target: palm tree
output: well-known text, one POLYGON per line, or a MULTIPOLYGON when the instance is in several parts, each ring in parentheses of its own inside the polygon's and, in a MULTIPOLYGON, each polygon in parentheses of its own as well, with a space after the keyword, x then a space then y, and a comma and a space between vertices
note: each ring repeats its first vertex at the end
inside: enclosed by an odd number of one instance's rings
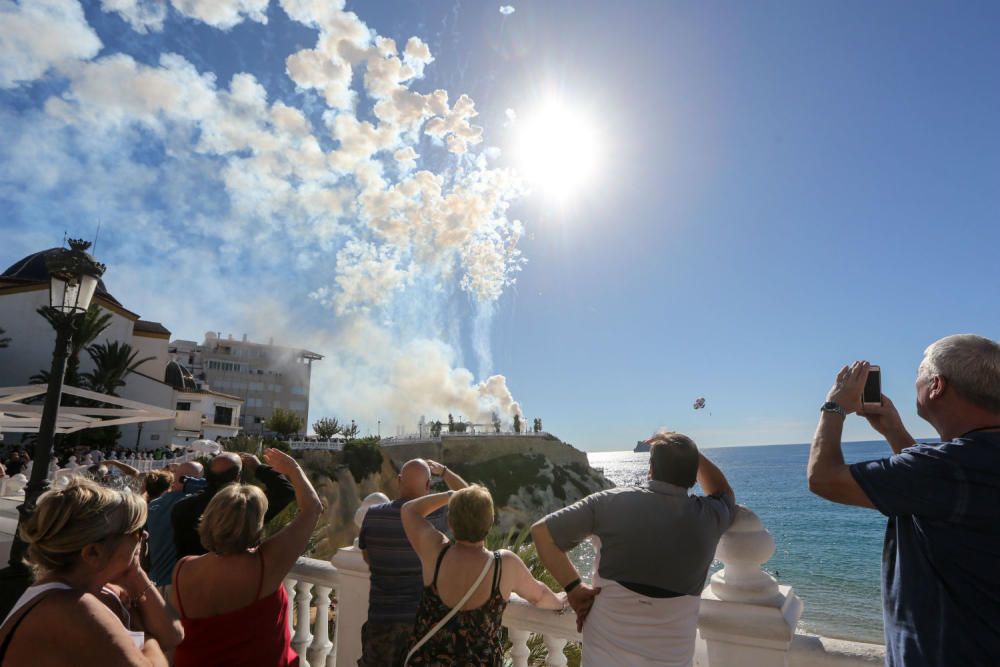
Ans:
MULTIPOLYGON (((80 353, 110 326, 112 317, 110 313, 104 312, 97 304, 92 304, 84 314, 77 316, 78 320, 72 334, 70 343, 71 347, 70 355, 67 362, 64 384, 71 386, 80 386, 81 377, 79 373, 80 353)), ((31 376, 30 382, 34 384, 47 384, 49 379, 49 370, 42 370, 37 374, 31 376)), ((38 312, 55 328, 56 324, 54 318, 58 317, 51 308, 39 308, 38 312)))
POLYGON ((87 348, 88 353, 95 365, 94 370, 84 374, 82 378, 87 387, 92 390, 114 396, 117 389, 126 384, 125 377, 136 370, 139 366, 155 357, 147 357, 136 361, 139 351, 133 349, 130 344, 112 341, 92 345, 87 348))

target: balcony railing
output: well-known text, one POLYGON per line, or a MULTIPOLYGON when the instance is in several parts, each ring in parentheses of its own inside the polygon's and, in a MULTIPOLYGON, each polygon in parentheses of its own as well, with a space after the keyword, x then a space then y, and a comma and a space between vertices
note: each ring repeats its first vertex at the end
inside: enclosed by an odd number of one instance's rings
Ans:
MULTIPOLYGON (((774 541, 753 512, 741 506, 736 522, 721 540, 715 556, 725 564, 703 592, 699 616, 699 636, 695 657, 695 667, 798 667, 853 666, 882 664, 885 652, 881 646, 833 640, 795 633, 803 605, 790 586, 781 586, 759 567, 774 554, 774 541)), ((292 642, 303 667, 354 667, 361 653, 361 628, 367 617, 369 581, 367 566, 356 546, 340 549, 331 563, 301 557, 284 582, 289 595, 292 642), (331 623, 335 628, 333 641, 330 636, 331 623), (331 609, 335 609, 335 621, 331 621, 331 609)), ((530 653, 528 643, 532 635, 540 636, 548 651, 545 665, 556 667, 568 664, 563 649, 568 641, 579 641, 574 615, 539 609, 514 596, 502 618, 512 645, 510 653, 514 667, 527 667, 530 653)))

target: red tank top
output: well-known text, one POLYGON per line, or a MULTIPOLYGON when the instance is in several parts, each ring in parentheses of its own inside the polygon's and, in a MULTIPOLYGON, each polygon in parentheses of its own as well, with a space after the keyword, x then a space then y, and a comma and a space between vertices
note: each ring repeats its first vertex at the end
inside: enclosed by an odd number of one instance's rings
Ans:
POLYGON ((288 620, 288 597, 283 584, 272 594, 260 599, 264 570, 263 555, 259 551, 261 568, 255 601, 243 608, 217 616, 194 619, 185 616, 179 584, 181 570, 188 557, 179 560, 174 584, 185 638, 176 650, 175 667, 210 667, 226 665, 252 667, 298 667, 299 658, 290 645, 290 634, 288 620))

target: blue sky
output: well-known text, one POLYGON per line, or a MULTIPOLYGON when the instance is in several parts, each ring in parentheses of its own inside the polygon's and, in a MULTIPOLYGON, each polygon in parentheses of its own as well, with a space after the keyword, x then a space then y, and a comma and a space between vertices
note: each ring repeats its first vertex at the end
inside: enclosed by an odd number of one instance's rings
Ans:
MULTIPOLYGON (((63 231, 90 238, 102 220, 97 255, 109 265, 105 282, 126 306, 190 339, 210 330, 307 346, 326 355, 313 386, 312 415, 336 414, 388 432, 426 416, 521 409, 562 438, 586 449, 622 449, 663 426, 689 433, 704 446, 801 442, 809 439, 822 398, 840 365, 861 357, 883 365, 884 386, 918 437, 932 434, 913 412, 913 377, 925 345, 945 334, 969 331, 997 338, 1000 270, 989 254, 1000 239, 1000 9, 993 3, 663 3, 515 2, 509 16, 487 2, 362 3, 244 0, 187 3, 42 1, 0 2, 0 153, 0 264, 60 242, 63 231), (546 195, 547 182, 526 180, 516 147, 533 115, 554 96, 563 100, 557 116, 583 115, 597 169, 591 180, 558 201, 546 195), (709 408, 695 412, 690 403, 703 394, 709 408)), ((872 432, 856 418, 847 425, 849 439, 870 439, 872 432)))

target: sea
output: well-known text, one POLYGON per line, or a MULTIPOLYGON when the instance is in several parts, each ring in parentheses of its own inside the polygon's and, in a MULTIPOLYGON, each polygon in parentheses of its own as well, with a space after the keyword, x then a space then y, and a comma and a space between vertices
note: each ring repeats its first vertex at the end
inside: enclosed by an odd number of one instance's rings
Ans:
MULTIPOLYGON (((799 626, 800 630, 829 637, 875 643, 884 643, 880 596, 880 565, 886 518, 877 511, 840 505, 823 500, 809 492, 805 481, 809 447, 806 443, 785 445, 734 447, 703 449, 704 454, 719 466, 736 492, 737 502, 753 510, 773 536, 776 547, 775 554, 763 567, 782 584, 792 586, 805 605, 799 626)), ((588 452, 591 466, 603 469, 605 476, 618 486, 641 484, 647 479, 649 453, 619 452, 588 452)), ((844 457, 848 463, 884 457, 891 453, 885 441, 844 443, 844 457)), ((589 573, 593 566, 593 552, 589 545, 583 545, 572 555, 583 573, 589 573)), ((722 566, 717 562, 712 565, 712 573, 722 566)))

